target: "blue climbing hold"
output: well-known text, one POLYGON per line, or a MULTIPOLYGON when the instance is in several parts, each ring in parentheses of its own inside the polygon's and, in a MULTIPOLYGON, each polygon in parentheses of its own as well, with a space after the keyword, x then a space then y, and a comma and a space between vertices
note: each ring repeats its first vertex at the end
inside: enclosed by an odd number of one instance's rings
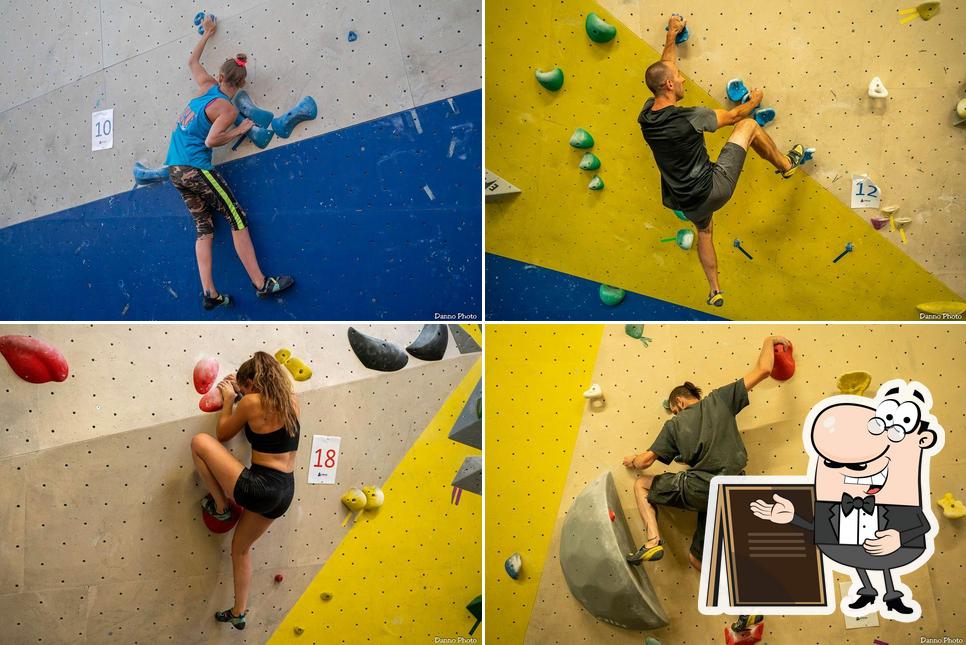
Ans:
MULTIPOLYGON (((689 39, 689 34, 688 27, 685 25, 684 29, 676 35, 675 40, 675 44, 681 44, 689 39)), ((671 16, 677 16, 683 20, 682 14, 672 13, 671 16)), ((669 30, 669 26, 665 26, 665 31, 669 30)))
POLYGON ((217 21, 216 15, 207 13, 204 11, 199 11, 195 16, 193 20, 193 24, 197 26, 197 30, 200 35, 204 35, 204 28, 202 24, 204 19, 206 16, 210 17, 213 21, 217 21))
POLYGON ((736 102, 745 102, 749 96, 749 91, 741 79, 737 78, 729 81, 727 85, 727 95, 730 100, 736 102))
POLYGON ((349 31, 348 36, 348 41, 350 42, 354 42, 358 39, 358 35, 353 31, 349 31))
POLYGON ((754 119, 760 126, 764 126, 768 123, 775 119, 776 111, 772 108, 759 108, 754 111, 752 115, 754 119))
POLYGON ((242 116, 250 119, 262 128, 268 128, 274 116, 273 112, 257 107, 245 90, 241 90, 236 95, 233 101, 242 116))
POLYGON ((288 138, 297 124, 303 121, 310 120, 316 118, 318 110, 316 103, 312 97, 308 96, 302 98, 296 106, 289 111, 282 115, 273 119, 271 126, 275 133, 282 138, 288 138))
MULTIPOLYGON (((265 149, 273 137, 274 133, 270 130, 253 124, 253 127, 244 135, 238 139, 231 149, 236 150, 242 141, 246 138, 250 139, 258 148, 265 149)), ((235 121, 234 125, 240 125, 244 118, 240 112, 235 121)))
POLYGON ((140 161, 136 161, 133 168, 133 176, 136 184, 140 186, 165 181, 169 179, 169 171, 168 166, 164 166, 154 169, 144 166, 140 161))

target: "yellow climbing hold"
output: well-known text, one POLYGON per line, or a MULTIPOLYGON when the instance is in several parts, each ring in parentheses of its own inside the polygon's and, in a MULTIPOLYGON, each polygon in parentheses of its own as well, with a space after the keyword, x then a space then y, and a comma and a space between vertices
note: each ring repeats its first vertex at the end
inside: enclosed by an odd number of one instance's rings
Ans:
POLYGON ((943 515, 948 518, 953 519, 959 519, 966 516, 966 507, 961 500, 954 498, 951 492, 947 492, 943 497, 937 500, 937 504, 943 508, 943 515))
POLYGON ((871 382, 871 376, 868 372, 856 371, 843 374, 837 378, 837 387, 840 393, 862 396, 869 386, 871 382))
POLYGON ((302 361, 296 357, 294 357, 289 349, 284 348, 279 350, 275 353, 275 357, 278 362, 288 369, 296 381, 305 381, 312 377, 312 370, 302 361))
POLYGON ((966 313, 966 302, 956 301, 934 301, 917 305, 916 307, 919 312, 926 314, 943 315, 960 316, 966 313))

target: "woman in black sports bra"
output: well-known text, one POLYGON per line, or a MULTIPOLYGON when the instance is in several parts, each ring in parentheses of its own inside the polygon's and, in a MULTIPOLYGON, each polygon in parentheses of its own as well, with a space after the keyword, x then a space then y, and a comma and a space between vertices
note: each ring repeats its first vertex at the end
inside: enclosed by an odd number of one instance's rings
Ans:
POLYGON ((218 386, 225 402, 218 419, 216 437, 201 432, 191 439, 192 456, 200 476, 210 493, 201 501, 206 511, 223 521, 230 517, 229 499, 245 509, 234 530, 231 552, 233 565, 235 600, 234 607, 215 614, 216 620, 232 623, 235 628, 244 629, 252 571, 250 547, 268 529, 272 522, 286 512, 294 496, 294 469, 300 434, 297 402, 290 377, 274 357, 264 352, 258 352, 241 366, 236 375, 226 377, 218 386), (222 445, 243 430, 252 447, 252 466, 247 468, 222 445))

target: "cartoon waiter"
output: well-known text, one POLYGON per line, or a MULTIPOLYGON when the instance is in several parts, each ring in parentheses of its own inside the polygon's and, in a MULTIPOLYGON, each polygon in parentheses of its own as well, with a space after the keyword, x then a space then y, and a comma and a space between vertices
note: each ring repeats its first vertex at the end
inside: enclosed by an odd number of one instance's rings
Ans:
POLYGON ((814 533, 814 543, 841 570, 854 570, 852 592, 858 596, 843 598, 841 608, 844 614, 857 617, 879 610, 884 617, 909 623, 921 616, 921 606, 903 593, 910 590, 899 582, 898 573, 907 573, 921 566, 933 552, 933 536, 938 532, 929 505, 929 459, 943 447, 943 431, 930 411, 933 397, 921 383, 892 380, 881 386, 874 400, 850 395, 832 396, 813 407, 806 420, 806 431, 810 430, 811 442, 805 441, 811 459, 809 471, 816 488, 814 522, 808 522, 795 513, 793 503, 775 493, 772 504, 759 499, 749 506, 756 517, 778 524, 790 523, 814 533), (881 572, 885 583, 884 608, 876 603, 879 592, 870 579, 869 571, 881 572))

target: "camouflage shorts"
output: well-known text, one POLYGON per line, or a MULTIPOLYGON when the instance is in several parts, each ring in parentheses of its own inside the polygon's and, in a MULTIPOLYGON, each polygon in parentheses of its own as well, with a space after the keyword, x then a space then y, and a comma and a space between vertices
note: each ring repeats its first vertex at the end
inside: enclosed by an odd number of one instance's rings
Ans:
POLYGON ((189 166, 178 165, 169 167, 170 180, 180 193, 196 225, 198 239, 214 236, 213 213, 218 211, 226 218, 233 230, 241 230, 246 228, 248 223, 246 214, 237 201, 222 176, 215 170, 205 170, 189 166))

